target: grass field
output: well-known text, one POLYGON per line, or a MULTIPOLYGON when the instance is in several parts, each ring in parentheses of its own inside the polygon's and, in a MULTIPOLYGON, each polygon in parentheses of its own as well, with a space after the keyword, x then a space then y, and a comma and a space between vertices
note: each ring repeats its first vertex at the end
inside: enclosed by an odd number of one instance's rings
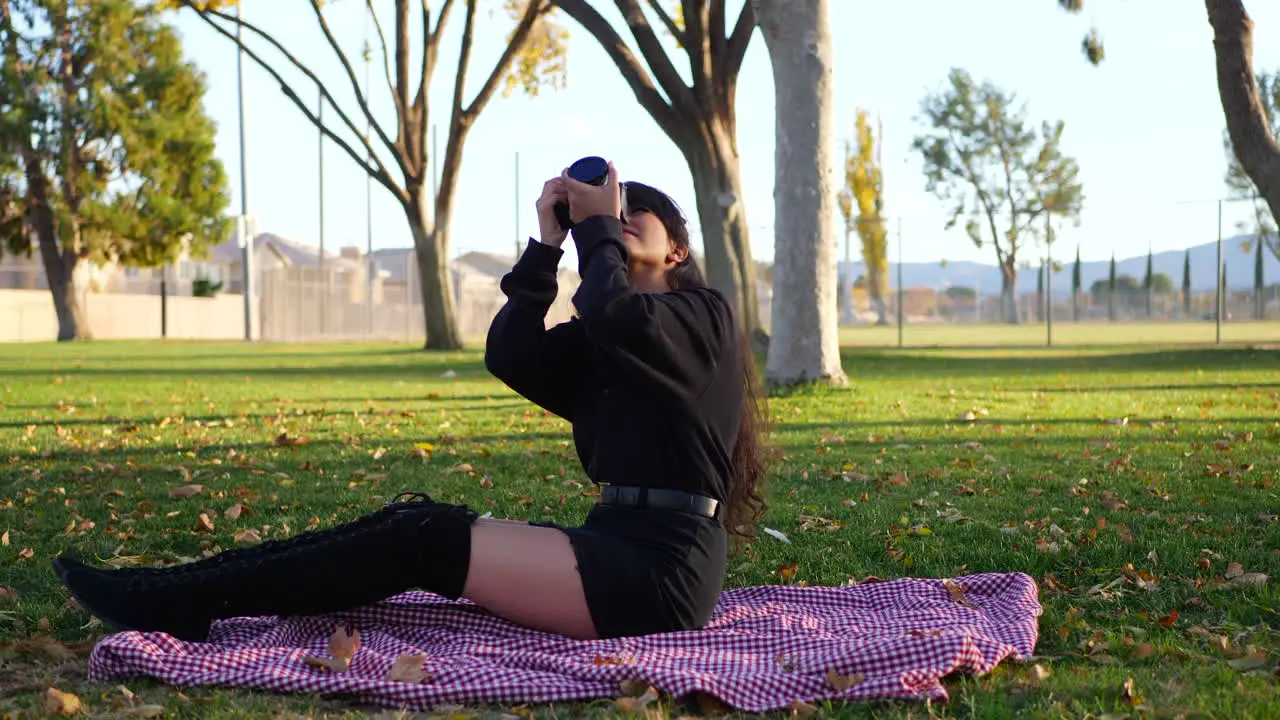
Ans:
MULTIPOLYGON (((1217 341, 1219 331, 1214 322, 1154 322, 1116 323, 1096 322, 1076 323, 1055 321, 1052 331, 1054 346, 1070 347, 1093 346, 1130 346, 1151 344, 1210 345, 1217 341)), ((1044 323, 1015 325, 999 324, 910 324, 903 326, 903 347, 1009 347, 1022 346, 1045 347, 1048 339, 1048 329, 1044 323)), ((1280 322, 1224 322, 1221 327, 1221 340, 1224 345, 1251 343, 1280 343, 1280 322)), ((897 347, 898 331, 896 325, 883 326, 842 326, 840 333, 842 345, 864 347, 897 347)))
MULTIPOLYGON (((983 678, 952 677, 946 706, 822 706, 823 715, 862 717, 1279 717, 1280 584, 1280 503, 1274 483, 1280 473, 1280 352, 1250 348, 1077 347, 1069 349, 846 349, 849 388, 791 393, 770 400, 780 460, 770 477, 768 526, 788 534, 792 545, 764 536, 730 563, 730 587, 781 582, 837 584, 865 577, 947 577, 982 571, 1024 571, 1039 580, 1043 608, 1036 662, 1050 674, 1042 678, 1027 665, 1005 665, 983 678), (827 519, 802 525, 799 514, 827 519), (1130 677, 1135 698, 1122 692, 1130 677)), ((102 630, 71 605, 49 569, 49 559, 67 548, 98 559, 139 554, 152 561, 197 555, 203 548, 235 546, 248 530, 265 539, 353 518, 404 490, 420 490, 502 516, 575 522, 593 501, 569 481, 585 482, 563 422, 546 416, 487 376, 478 351, 428 356, 402 346, 273 346, 96 343, 69 347, 44 345, 0 347, 0 692, 0 717, 39 716, 48 686, 78 694, 90 715, 110 717, 118 685, 84 683, 85 655, 102 630), (199 496, 171 499, 168 490, 190 482, 204 485, 199 496), (413 457, 415 442, 435 445, 429 458, 413 457), (212 520, 212 532, 195 532, 201 512, 212 520), (237 503, 247 508, 232 520, 224 512, 237 503)), ((126 687, 172 717, 356 716, 361 710, 335 700, 197 688, 182 691, 137 679, 126 687)), ((545 718, 619 712, 608 700, 531 709, 545 718)), ((663 708, 673 717, 692 712, 679 704, 663 708)), ((511 713, 495 706, 474 713, 511 713)))

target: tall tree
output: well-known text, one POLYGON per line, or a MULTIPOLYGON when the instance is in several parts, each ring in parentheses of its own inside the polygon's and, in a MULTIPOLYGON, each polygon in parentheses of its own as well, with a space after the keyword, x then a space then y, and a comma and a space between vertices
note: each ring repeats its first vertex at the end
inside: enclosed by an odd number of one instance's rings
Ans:
POLYGON ((1025 106, 1015 106, 1015 97, 986 81, 977 85, 966 71, 957 68, 950 73, 948 89, 926 97, 921 106, 930 130, 913 140, 913 147, 923 155, 927 189, 951 205, 947 229, 954 227, 965 215, 967 235, 977 247, 992 246, 1002 273, 1002 303, 1006 322, 1017 323, 1017 272, 1019 252, 1030 242, 1043 241, 1047 223, 1037 222, 1046 212, 1078 220, 1084 196, 1076 161, 1062 153, 1060 145, 1065 123, 1044 123, 1038 130, 1028 125, 1025 106))
POLYGON ((479 0, 467 0, 450 105, 446 110, 447 132, 437 192, 432 198, 428 134, 431 112, 428 92, 438 66, 439 50, 456 2, 446 0, 434 17, 427 1, 395 0, 391 45, 370 0, 365 3, 376 31, 382 73, 394 106, 394 126, 389 133, 371 112, 374 90, 362 88, 350 57, 341 45, 323 12, 323 0, 306 2, 329 47, 341 65, 353 100, 341 102, 309 67, 272 34, 223 10, 237 0, 164 0, 168 3, 192 9, 214 31, 242 47, 246 55, 271 76, 304 116, 348 155, 362 170, 393 195, 405 214, 413 238, 423 306, 427 349, 457 349, 463 347, 455 317, 451 276, 448 269, 452 213, 466 138, 505 78, 507 91, 519 85, 533 96, 543 87, 558 87, 568 35, 547 16, 553 7, 550 0, 504 0, 505 9, 517 21, 504 49, 469 103, 464 101, 476 33, 479 0), (333 112, 318 113, 282 75, 276 63, 266 60, 262 48, 280 54, 279 67, 293 67, 308 79, 307 97, 313 83, 333 112), (237 22, 251 37, 241 42, 236 35, 237 22))
POLYGON ((1112 322, 1116 321, 1115 302, 1115 298, 1117 291, 1117 270, 1114 251, 1111 258, 1107 287, 1108 319, 1112 322))
POLYGON ((551 0, 600 43, 634 93, 638 102, 682 153, 692 174, 709 284, 728 296, 745 327, 758 341, 764 338, 757 305, 756 276, 742 187, 736 127, 736 92, 739 72, 757 22, 752 2, 746 1, 730 29, 725 0, 680 0, 672 13, 660 0, 648 0, 649 9, 671 40, 666 46, 640 0, 613 0, 641 56, 637 57, 609 21, 587 0, 551 0), (673 51, 685 54, 690 82, 685 82, 673 58, 673 51))
POLYGON ((877 325, 888 324, 885 292, 888 285, 887 232, 883 215, 884 201, 879 141, 871 129, 867 112, 860 108, 857 112, 855 126, 858 144, 845 155, 844 184, 838 195, 838 202, 846 223, 846 234, 852 228, 860 237, 862 257, 866 271, 868 292, 877 313, 877 325))
POLYGON ((1077 245, 1077 251, 1073 267, 1072 278, 1072 312, 1073 322, 1079 322, 1079 312, 1078 301, 1082 286, 1082 271, 1079 245, 1077 245))
MULTIPOLYGON (((845 183, 837 195, 837 203, 844 221, 843 229, 844 239, 844 261, 851 264, 851 239, 856 230, 857 216, 854 210, 854 195, 853 170, 857 156, 850 142, 846 138, 844 146, 845 183)), ((846 276, 842 273, 838 280, 838 292, 840 296, 837 306, 840 313, 840 322, 854 322, 856 318, 852 300, 852 287, 845 286, 846 276)), ((853 272, 851 266, 847 272, 853 272)), ((865 278, 859 274, 859 279, 865 278)))
POLYGON ((1045 278, 1045 268, 1043 260, 1038 268, 1036 290, 1037 314, 1037 319, 1043 320, 1046 315, 1045 278))
MULTIPOLYGON (((1273 133, 1277 117, 1277 88, 1275 76, 1260 78, 1254 72, 1252 58, 1253 23, 1246 11, 1242 0, 1206 0, 1207 13, 1214 35, 1214 45, 1219 91, 1226 121, 1228 138, 1241 172, 1233 179, 1229 171, 1228 181, 1233 187, 1261 200, 1269 211, 1271 234, 1274 239, 1275 218, 1280 217, 1280 146, 1273 133), (1252 188, 1242 187, 1240 174, 1249 179, 1252 188)), ((1265 234, 1267 227, 1259 204, 1259 232, 1265 234)), ((1272 239, 1272 249, 1280 259, 1280 243, 1272 239)))
POLYGON ((1184 319, 1189 319, 1191 316, 1191 302, 1192 288, 1191 273, 1190 252, 1188 248, 1184 253, 1184 262, 1182 282, 1182 295, 1184 319))
MULTIPOLYGON (((1265 198, 1261 195, 1257 186, 1247 172, 1234 151, 1230 133, 1224 129, 1223 136, 1224 150, 1227 156, 1228 166, 1225 178, 1231 197, 1250 200, 1253 206, 1254 215, 1253 226, 1248 229, 1257 240, 1268 248, 1276 257, 1280 259, 1280 239, 1277 235, 1277 224, 1265 198)), ((1280 121, 1280 73, 1262 73, 1257 76, 1258 99, 1267 118, 1268 126, 1274 128, 1280 121)))
POLYGON ((9 252, 40 253, 58 320, 58 340, 90 338, 75 280, 82 263, 157 266, 185 252, 197 257, 225 236, 226 224, 222 215, 228 203, 225 174, 214 154, 214 125, 202 112, 204 77, 183 59, 177 34, 160 22, 153 6, 125 0, 0 0, 0 47, 5 63, 0 85, 0 155, 10 159, 0 170, 0 214, 7 216, 2 244, 9 252))
POLYGON ((834 98, 833 51, 828 0, 752 0, 771 60, 775 90, 775 275, 772 330, 765 375, 770 385, 791 385, 808 382, 842 384, 847 381, 841 364, 833 292, 835 281, 837 174, 834 154, 834 98))
POLYGON ((1149 247, 1142 287, 1144 291, 1145 313, 1149 319, 1152 315, 1152 303, 1154 272, 1153 267, 1153 258, 1152 249, 1149 247))

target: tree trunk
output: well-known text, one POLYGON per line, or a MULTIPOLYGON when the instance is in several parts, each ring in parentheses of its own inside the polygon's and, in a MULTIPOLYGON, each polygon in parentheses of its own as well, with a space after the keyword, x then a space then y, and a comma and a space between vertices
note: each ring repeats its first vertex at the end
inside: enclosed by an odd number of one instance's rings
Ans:
POLYGON ((888 325, 887 308, 885 297, 886 273, 872 271, 868 262, 867 283, 868 293, 877 314, 876 324, 881 326, 888 325))
POLYGON ((1079 292, 1073 289, 1072 294, 1072 316, 1073 322, 1079 322, 1079 292))
POLYGON ((55 224, 50 202, 50 185, 39 156, 30 148, 23 148, 24 170, 28 186, 28 221, 35 234, 58 321, 58 342, 91 339, 91 335, 76 292, 74 274, 79 258, 73 251, 59 249, 55 224))
POLYGON ((772 335, 766 366, 766 380, 773 386, 819 381, 842 385, 846 380, 840 361, 836 307, 832 297, 836 282, 837 216, 836 164, 834 154, 834 114, 833 53, 828 0, 752 0, 773 67, 776 109, 775 250, 772 335))
MULTIPOLYGON (((439 198, 436 199, 437 211, 433 216, 429 205, 432 201, 430 190, 419 184, 409 187, 410 202, 404 207, 413 237, 426 335, 424 348, 428 350, 455 350, 464 347, 455 320, 453 289, 448 266, 449 222, 450 207, 446 205, 441 213, 439 198)), ((446 197, 442 186, 440 196, 446 197)))
POLYGON ((1206 8, 1213 31, 1219 90, 1229 135, 1235 155, 1263 198, 1267 201, 1273 216, 1280 218, 1280 148, 1272 134, 1265 106, 1260 98, 1252 63, 1252 21, 1246 13, 1242 0, 1206 0, 1206 8))
POLYGON ((1010 258, 1001 264, 1002 284, 1001 298, 1002 304, 1003 319, 1007 324, 1019 324, 1019 311, 1017 303, 1017 269, 1012 258, 1010 258))
POLYGON ((740 160, 735 138, 727 132, 718 131, 686 139, 678 144, 683 150, 692 175, 703 243, 706 255, 705 270, 708 284, 720 291, 729 299, 742 327, 757 346, 762 342, 763 329, 760 321, 755 264, 750 252, 749 231, 740 177, 740 160))

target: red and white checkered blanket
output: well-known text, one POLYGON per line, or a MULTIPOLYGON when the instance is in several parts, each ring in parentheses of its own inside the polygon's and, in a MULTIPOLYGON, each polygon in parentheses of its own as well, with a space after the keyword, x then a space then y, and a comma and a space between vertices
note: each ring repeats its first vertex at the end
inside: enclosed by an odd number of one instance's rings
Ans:
POLYGON ((706 629, 623 639, 578 641, 523 628, 492 616, 466 601, 451 601, 425 592, 410 592, 353 612, 306 618, 238 618, 216 622, 207 643, 182 642, 162 633, 121 632, 104 638, 93 651, 89 666, 90 681, 145 674, 176 686, 219 685, 297 693, 345 694, 363 702, 422 711, 437 705, 542 702, 617 697, 622 680, 638 681, 677 698, 699 690, 743 711, 756 712, 785 708, 794 701, 948 698, 940 679, 953 672, 984 673, 1009 656, 1021 660, 1033 654, 1040 611, 1035 580, 1022 573, 972 575, 954 579, 964 590, 949 589, 943 580, 903 579, 837 587, 764 586, 724 591, 717 609, 706 629), (327 656, 329 639, 339 623, 359 630, 360 646, 345 673, 314 667, 304 662, 305 655, 327 656), (405 654, 425 655, 426 679, 418 684, 385 679, 396 658, 405 654))

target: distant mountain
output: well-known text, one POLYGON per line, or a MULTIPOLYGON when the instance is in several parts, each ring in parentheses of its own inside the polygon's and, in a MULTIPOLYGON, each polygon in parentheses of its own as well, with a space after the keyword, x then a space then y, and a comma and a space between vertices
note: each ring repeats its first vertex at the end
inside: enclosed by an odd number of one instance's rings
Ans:
MULTIPOLYGON (((976 288, 984 295, 998 294, 1001 284, 1000 271, 995 265, 964 261, 960 262, 903 263, 903 279, 906 287, 927 287, 939 290, 954 286, 976 288)), ((1223 239, 1223 261, 1226 267, 1228 284, 1231 289, 1247 290, 1253 288, 1254 270, 1254 254, 1242 251, 1242 244, 1251 240, 1249 236, 1241 235, 1223 239)), ((1216 287, 1215 267, 1217 259, 1217 241, 1190 248, 1192 285, 1194 291, 1210 291, 1216 287)), ((1181 288, 1183 270, 1184 250, 1159 252, 1153 255, 1153 269, 1170 277, 1176 290, 1181 288)), ((1064 256, 1054 259, 1063 266, 1052 278, 1054 297, 1070 295, 1074 248, 1061 247, 1054 250, 1064 256)), ((1094 281, 1108 279, 1110 260, 1081 262, 1082 287, 1087 292, 1094 281)), ((1117 275, 1129 275, 1141 281, 1145 273, 1146 254, 1117 260, 1117 275)), ((1273 254, 1264 250, 1264 274, 1268 285, 1280 282, 1280 263, 1273 254)), ((1020 292, 1035 292, 1038 269, 1028 269, 1019 271, 1018 284, 1020 292)), ((897 265, 891 261, 889 271, 891 284, 896 283, 897 265)), ((854 277, 865 271, 864 263, 853 262, 854 277)))

